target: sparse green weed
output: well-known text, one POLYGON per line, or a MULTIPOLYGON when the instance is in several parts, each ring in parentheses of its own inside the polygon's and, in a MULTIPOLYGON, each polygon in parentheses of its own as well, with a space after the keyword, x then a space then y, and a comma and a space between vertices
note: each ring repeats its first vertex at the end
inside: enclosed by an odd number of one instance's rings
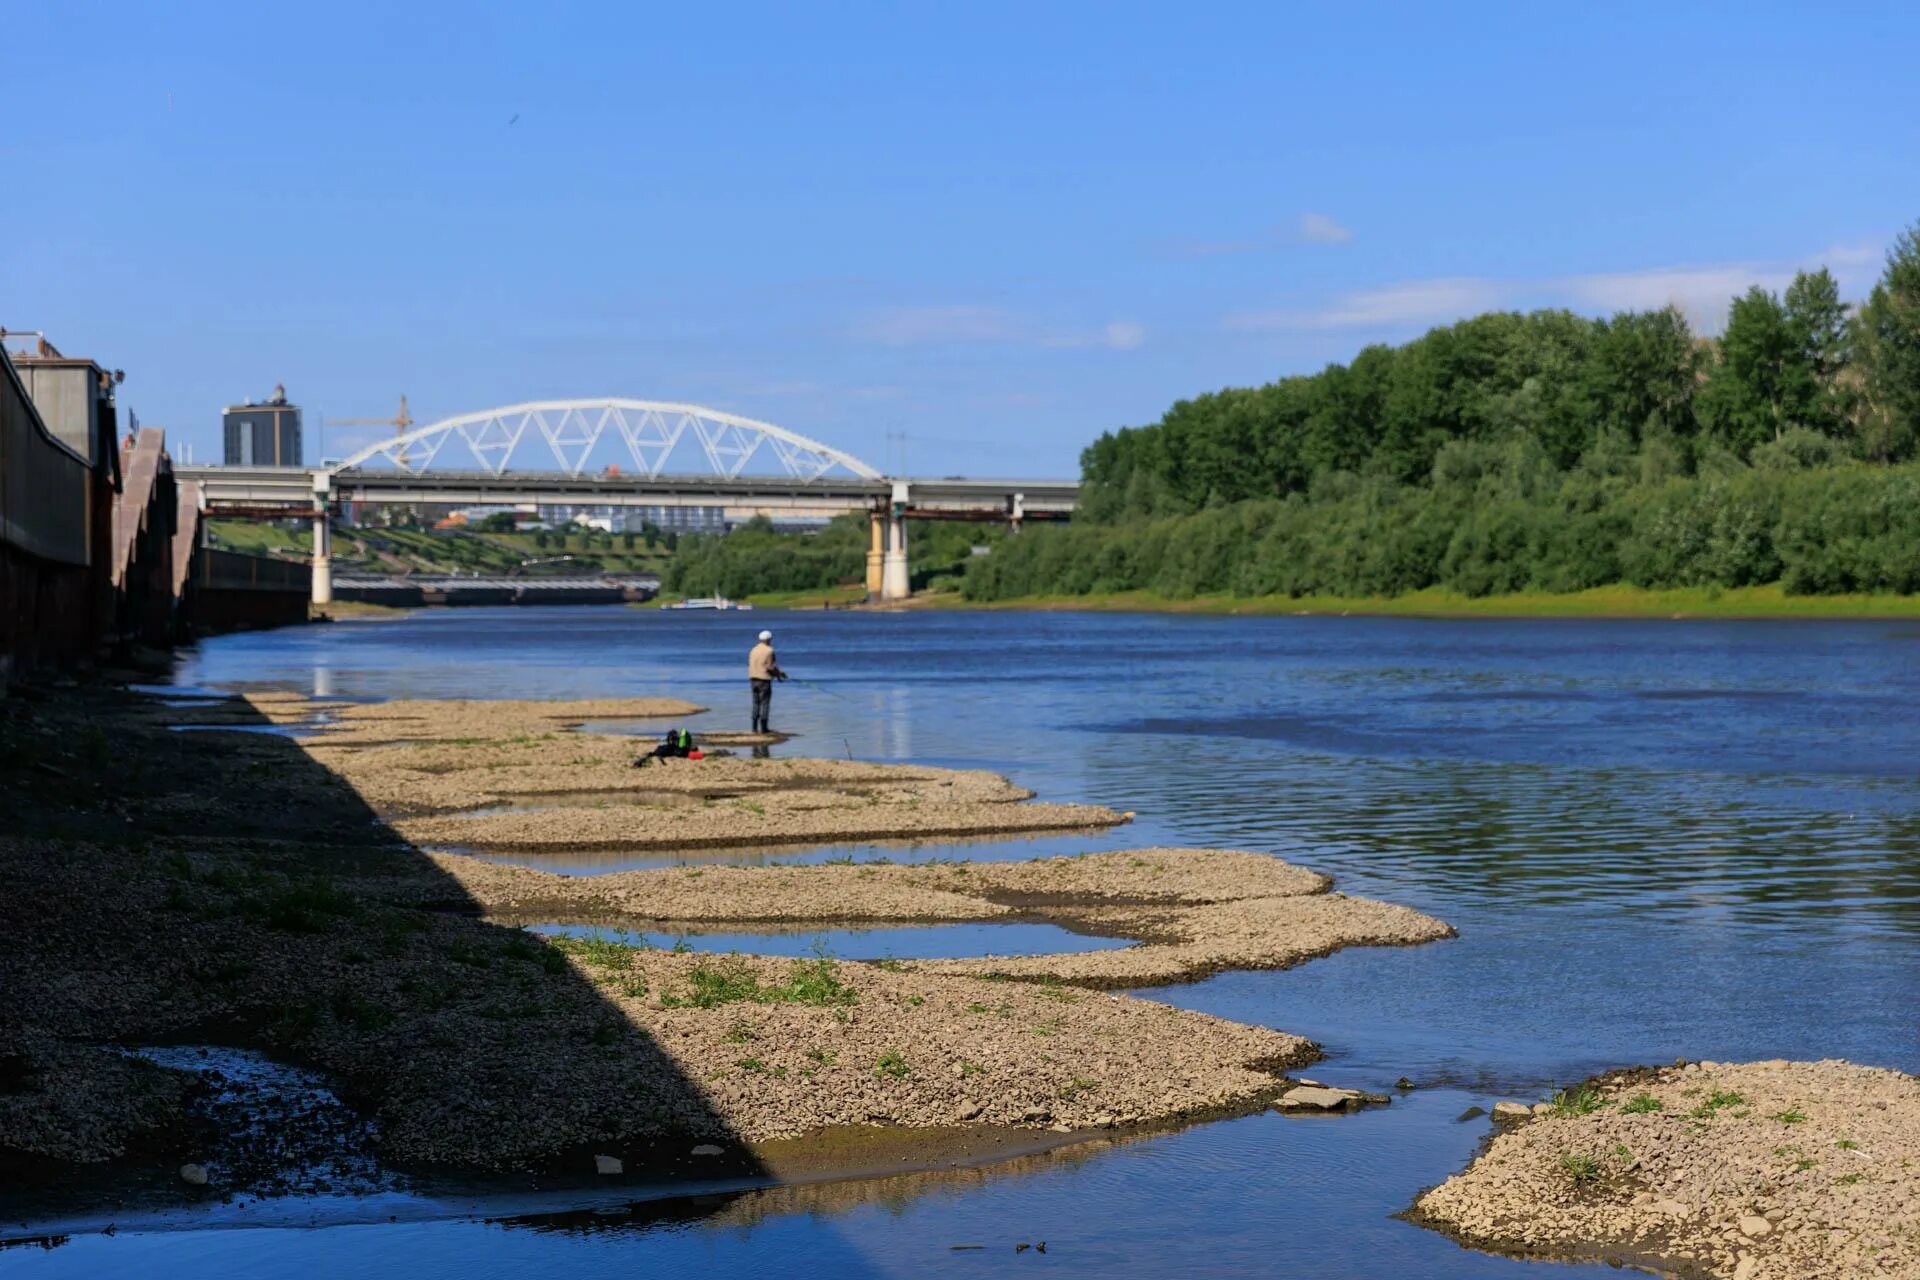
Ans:
POLYGON ((1563 1117, 1588 1115, 1600 1109, 1604 1104, 1597 1090, 1588 1084, 1572 1090, 1563 1089, 1556 1092, 1551 1100, 1552 1114, 1563 1117))
POLYGON ((1561 1155, 1558 1162, 1561 1173, 1575 1186, 1587 1186, 1596 1183, 1602 1175, 1602 1167, 1598 1159, 1590 1154, 1567 1152, 1561 1155))

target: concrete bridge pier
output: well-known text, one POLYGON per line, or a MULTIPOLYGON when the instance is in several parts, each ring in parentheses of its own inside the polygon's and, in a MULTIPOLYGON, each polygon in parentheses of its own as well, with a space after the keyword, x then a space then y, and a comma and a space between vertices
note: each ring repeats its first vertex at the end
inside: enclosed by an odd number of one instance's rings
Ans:
POLYGON ((905 600, 911 596, 905 512, 909 499, 909 484, 897 480, 893 486, 893 500, 888 522, 889 538, 883 564, 882 585, 882 599, 889 601, 905 600))
POLYGON ((331 541, 328 502, 330 475, 324 469, 313 474, 314 506, 313 547, 311 581, 311 603, 315 605, 329 605, 333 599, 331 576, 331 541))
POLYGON ((878 508, 869 510, 869 546, 866 565, 866 590, 869 602, 880 600, 884 589, 885 530, 885 518, 878 508))

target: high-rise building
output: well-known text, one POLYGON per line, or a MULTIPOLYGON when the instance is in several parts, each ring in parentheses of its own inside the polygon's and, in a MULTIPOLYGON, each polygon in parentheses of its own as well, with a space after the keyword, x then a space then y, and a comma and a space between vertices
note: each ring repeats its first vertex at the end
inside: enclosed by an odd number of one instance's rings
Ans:
POLYGON ((272 397, 263 402, 248 402, 226 408, 223 413, 224 461, 227 465, 256 465, 297 466, 303 463, 301 409, 287 401, 284 386, 276 386, 272 397))

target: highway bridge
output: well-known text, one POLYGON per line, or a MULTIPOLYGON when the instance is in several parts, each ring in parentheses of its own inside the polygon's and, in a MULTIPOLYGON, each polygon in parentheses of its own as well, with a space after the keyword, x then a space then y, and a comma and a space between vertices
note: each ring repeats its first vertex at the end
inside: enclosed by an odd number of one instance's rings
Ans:
POLYGON ((539 505, 720 508, 728 519, 829 517, 862 509, 869 514, 868 591, 878 599, 903 599, 911 592, 905 522, 914 518, 1022 523, 1069 517, 1078 501, 1075 481, 888 477, 850 454, 777 426, 690 404, 619 399, 527 403, 463 415, 414 429, 318 467, 175 465, 176 476, 199 483, 207 513, 261 518, 307 517, 315 521, 313 595, 316 604, 332 600, 330 518, 348 504, 539 505))

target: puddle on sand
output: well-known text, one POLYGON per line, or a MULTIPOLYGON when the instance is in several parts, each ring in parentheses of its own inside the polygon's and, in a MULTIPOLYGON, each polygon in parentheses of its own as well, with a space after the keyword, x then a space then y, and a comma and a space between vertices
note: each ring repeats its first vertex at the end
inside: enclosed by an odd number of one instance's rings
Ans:
POLYGON ((477 849, 456 845, 431 845, 431 852, 458 854, 503 865, 521 866, 565 875, 588 876, 633 870, 702 865, 763 865, 889 862, 895 863, 1020 861, 1118 849, 1138 844, 1121 828, 1027 836, 989 835, 977 839, 875 842, 765 848, 728 848, 681 850, 592 849, 556 851, 477 849))
POLYGON ((450 818, 478 818, 512 813, 566 810, 624 808, 698 808, 710 800, 732 799, 732 795, 711 795, 671 790, 630 789, 618 791, 601 790, 523 794, 505 793, 500 796, 500 802, 482 807, 448 811, 441 815, 450 818))
POLYGON ((1117 949, 1135 945, 1131 939, 1089 936, 1043 922, 991 922, 861 928, 793 929, 669 934, 595 925, 538 923, 525 926, 529 931, 543 935, 593 939, 660 949, 681 948, 713 953, 737 952, 772 956, 805 957, 823 955, 852 960, 941 959, 1026 956, 1117 949))
POLYGON ((165 726, 170 732, 229 732, 263 734, 295 738, 303 738, 315 735, 317 721, 281 724, 233 723, 205 724, 179 724, 165 726))

